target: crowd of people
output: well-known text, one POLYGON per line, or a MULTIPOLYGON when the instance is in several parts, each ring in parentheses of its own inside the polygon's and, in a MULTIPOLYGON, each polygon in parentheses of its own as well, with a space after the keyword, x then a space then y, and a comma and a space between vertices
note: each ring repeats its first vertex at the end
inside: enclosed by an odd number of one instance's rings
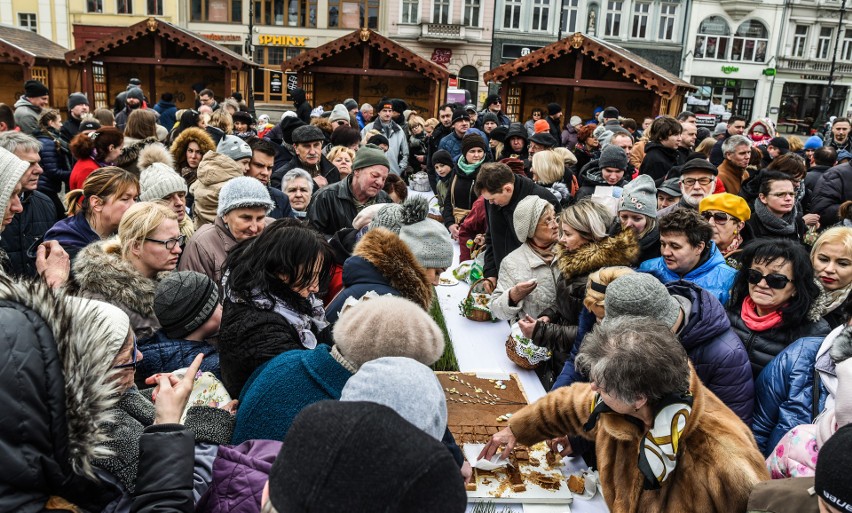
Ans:
POLYGON ((197 86, 195 107, 180 110, 169 93, 153 103, 134 78, 110 108, 92 111, 84 93, 69 95, 65 122, 43 83, 30 79, 13 108, 0 104, 0 249, 0 350, 9 364, 0 367, 0 442, 6 456, 0 474, 0 511, 150 512, 233 511, 465 511, 471 468, 448 428, 445 395, 430 367, 451 349, 433 308, 441 275, 453 265, 455 243, 462 259, 480 262, 491 312, 551 355, 536 371, 547 396, 516 413, 483 449, 482 458, 543 441, 563 456, 582 457, 599 472, 606 506, 614 513, 657 511, 851 511, 852 489, 846 471, 852 456, 852 210, 850 120, 836 117, 825 137, 779 136, 771 120, 732 116, 709 131, 690 112, 633 120, 610 105, 582 118, 554 103, 532 109, 530 120, 510 120, 495 93, 480 106, 445 103, 435 113, 417 112, 399 98, 312 107, 304 90, 291 91, 295 106, 276 123, 248 112, 238 92, 218 102, 214 91, 197 86))

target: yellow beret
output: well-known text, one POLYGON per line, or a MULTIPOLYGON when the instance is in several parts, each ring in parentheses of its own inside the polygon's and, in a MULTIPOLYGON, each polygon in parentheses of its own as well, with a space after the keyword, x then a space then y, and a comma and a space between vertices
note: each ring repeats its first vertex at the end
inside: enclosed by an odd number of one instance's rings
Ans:
POLYGON ((742 197, 727 193, 721 193, 708 196, 701 200, 699 207, 699 212, 703 212, 707 210, 711 210, 724 212, 744 222, 750 219, 751 211, 747 203, 742 197))

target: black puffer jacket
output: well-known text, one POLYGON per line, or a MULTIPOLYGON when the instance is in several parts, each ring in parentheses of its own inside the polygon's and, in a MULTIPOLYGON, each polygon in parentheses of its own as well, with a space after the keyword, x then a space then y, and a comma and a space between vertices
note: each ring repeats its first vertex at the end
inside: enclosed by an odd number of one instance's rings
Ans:
MULTIPOLYGON (((289 171, 293 169, 299 168, 303 169, 313 176, 321 175, 326 179, 329 185, 340 181, 340 174, 337 168, 328 160, 324 154, 321 154, 319 164, 317 169, 312 169, 305 165, 295 156, 279 168, 274 170, 271 176, 270 183, 272 187, 280 189, 282 180, 285 174, 289 171)), ((314 180, 313 185, 314 193, 320 189, 319 185, 314 180)))
POLYGON ((306 99, 306 93, 302 88, 297 88, 292 91, 291 95, 294 107, 296 108, 297 117, 305 123, 310 123, 311 119, 310 115, 312 110, 312 106, 306 99))
POLYGON ((19 276, 35 277, 37 273, 35 266, 35 258, 27 256, 28 251, 36 241, 42 239, 47 231, 57 222, 57 213, 53 201, 42 193, 37 191, 23 193, 23 212, 16 214, 11 222, 3 232, 0 238, 0 248, 6 251, 10 262, 10 273, 19 276))
POLYGON ((825 227, 835 224, 840 220, 838 214, 840 205, 846 201, 852 200, 852 164, 847 163, 836 166, 823 173, 822 177, 818 182, 813 192, 812 204, 809 211, 820 215, 820 224, 825 227))
MULTIPOLYGON (((353 175, 350 174, 343 180, 325 187, 314 194, 308 209, 308 218, 313 226, 329 238, 339 229, 352 227, 352 223, 358 212, 350 187, 353 175)), ((380 191, 375 198, 375 203, 391 203, 389 196, 384 191, 380 191)))
POLYGON ((639 170, 640 174, 646 174, 652 177, 658 187, 662 184, 670 170, 675 166, 682 164, 679 160, 679 154, 676 149, 668 148, 656 142, 649 142, 645 147, 645 156, 639 170))
POLYGON ((39 153, 41 160, 40 165, 44 172, 39 177, 38 190, 59 193, 62 189, 62 185, 67 184, 71 174, 72 164, 72 158, 67 144, 54 130, 50 129, 48 131, 42 130, 33 135, 42 144, 39 153))

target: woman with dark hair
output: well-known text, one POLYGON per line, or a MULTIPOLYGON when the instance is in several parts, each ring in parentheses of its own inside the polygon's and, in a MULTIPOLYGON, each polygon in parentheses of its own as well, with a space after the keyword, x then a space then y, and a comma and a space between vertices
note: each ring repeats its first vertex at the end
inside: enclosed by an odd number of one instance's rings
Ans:
POLYGON ((777 237, 801 242, 807 231, 803 217, 796 200, 798 185, 792 177, 784 172, 769 170, 763 170, 761 174, 759 193, 758 197, 753 204, 754 215, 746 222, 754 238, 777 237))
POLYGON ((94 170, 111 165, 119 157, 124 140, 124 135, 117 129, 113 127, 103 127, 89 134, 79 134, 71 141, 70 146, 71 153, 77 160, 71 172, 69 179, 69 186, 71 190, 82 189, 84 181, 94 170))
POLYGON ((407 197, 408 193, 408 189, 406 183, 399 175, 395 175, 391 173, 388 176, 383 187, 383 189, 389 196, 394 203, 399 204, 403 203, 407 197))
POLYGON ((578 141, 577 145, 572 150, 577 160, 574 166, 574 174, 577 175, 587 163, 600 157, 600 143, 594 136, 594 132, 598 124, 589 124, 581 127, 578 131, 577 137, 578 141))
POLYGON ((321 234, 295 219, 283 219, 273 223, 257 237, 243 241, 231 250, 225 262, 223 314, 220 331, 219 345, 222 380, 232 397, 239 397, 244 384, 257 367, 285 351, 316 348, 318 342, 327 341, 328 334, 322 332, 328 325, 322 303, 314 294, 328 287, 328 270, 333 260, 331 249, 321 234))
POLYGON ((524 123, 524 126, 528 133, 529 137, 531 137, 535 134, 535 130, 534 126, 536 121, 544 119, 544 113, 543 109, 539 108, 534 108, 531 112, 531 118, 524 123))
POLYGON ((639 173, 650 175, 654 180, 656 185, 660 186, 673 166, 681 164, 677 150, 681 142, 682 125, 675 118, 668 116, 662 116, 654 120, 649 130, 649 141, 645 146, 645 156, 639 169, 639 173))
POLYGON ((734 280, 728 305, 728 317, 733 328, 746 347, 755 377, 777 355, 794 341, 802 337, 825 336, 830 330, 828 323, 820 317, 819 308, 814 308, 821 290, 814 279, 814 272, 807 252, 801 244, 787 239, 758 239, 747 245, 741 254, 742 268, 734 280))
POLYGON ((475 190, 474 185, 483 163, 487 162, 488 157, 487 150, 487 142, 480 136, 476 134, 468 134, 462 140, 462 153, 456 161, 442 212, 444 223, 453 238, 458 238, 458 228, 470 212, 475 201, 479 195, 475 190))
POLYGON ((195 109, 185 109, 179 117, 179 122, 170 133, 169 141, 174 142, 183 131, 189 128, 198 128, 204 131, 207 127, 206 119, 195 109))
POLYGON ((140 154, 144 148, 151 144, 158 142, 157 131, 157 115, 155 111, 151 110, 137 109, 130 113, 128 117, 124 132, 125 138, 120 154, 115 161, 115 165, 131 171, 138 176, 140 174, 137 163, 140 154))

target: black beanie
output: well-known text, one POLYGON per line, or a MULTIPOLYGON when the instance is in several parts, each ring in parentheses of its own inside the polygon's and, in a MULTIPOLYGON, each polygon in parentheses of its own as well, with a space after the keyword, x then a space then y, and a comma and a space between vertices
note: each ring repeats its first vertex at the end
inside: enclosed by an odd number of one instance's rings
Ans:
POLYGON ((490 138, 499 142, 504 143, 509 131, 508 127, 504 126, 499 126, 494 128, 490 134, 490 138))
POLYGON ((462 140, 462 151, 461 155, 465 156, 470 149, 475 148, 480 148, 484 151, 487 151, 487 145, 485 141, 478 134, 472 133, 464 136, 462 140))
POLYGON ((37 80, 29 80, 24 83, 25 96, 29 98, 36 98, 45 96, 49 95, 49 91, 47 87, 41 82, 37 80))
POLYGON ((279 124, 281 130, 283 141, 288 144, 292 145, 293 143, 292 133, 298 127, 307 125, 302 120, 294 116, 289 116, 282 119, 279 124))
POLYGON ((549 103, 547 106, 548 114, 552 116, 561 112, 562 112, 562 110, 561 106, 557 103, 549 103))
POLYGON ((218 303, 219 295, 215 283, 206 275, 193 271, 181 271, 170 273, 157 284, 154 300, 154 312, 167 337, 174 339, 181 339, 202 326, 212 315, 218 303))
POLYGON ((384 144, 384 145, 388 146, 390 145, 389 141, 386 136, 380 134, 376 134, 367 139, 367 144, 371 144, 377 146, 384 144))
POLYGON ((437 150, 432 156, 432 164, 443 164, 451 167, 455 166, 451 155, 448 151, 444 150, 437 150))
POLYGON ((451 454, 444 445, 402 418, 388 407, 370 402, 345 402, 328 400, 315 403, 303 409, 293 422, 283 442, 282 448, 269 473, 269 501, 280 512, 329 511, 374 511, 393 512, 430 511, 446 513, 460 513, 466 510, 467 497, 460 471, 451 454))
POLYGON ((849 466, 852 459, 852 424, 848 424, 836 431, 824 444, 819 450, 819 455, 815 472, 814 488, 818 496, 822 498, 827 504, 842 511, 852 511, 852 479, 850 479, 849 466))

